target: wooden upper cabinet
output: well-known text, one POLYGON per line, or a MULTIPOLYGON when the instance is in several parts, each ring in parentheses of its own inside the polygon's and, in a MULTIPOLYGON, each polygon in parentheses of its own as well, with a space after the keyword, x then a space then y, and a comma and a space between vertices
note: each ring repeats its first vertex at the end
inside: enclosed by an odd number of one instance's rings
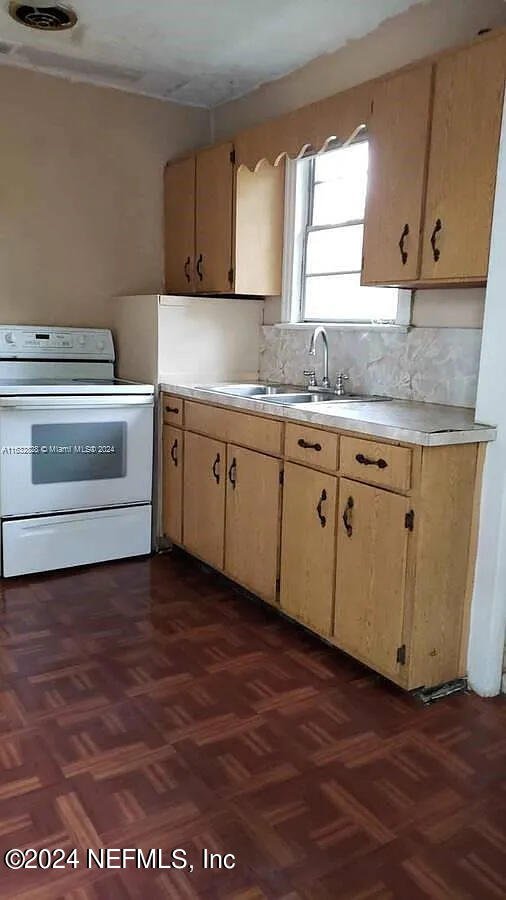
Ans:
POLYGON ((196 279, 195 286, 197 292, 230 292, 233 288, 232 255, 233 242, 232 237, 234 185, 235 168, 232 143, 227 142, 206 149, 198 153, 196 159, 196 238, 195 245, 196 261, 195 265, 196 279))
POLYGON ((176 292, 189 292, 193 291, 195 234, 195 157, 193 156, 167 165, 164 178, 165 244, 165 286, 167 291, 176 292))
POLYGON ((244 167, 235 168, 233 144, 225 143, 201 151, 191 158, 168 164, 165 173, 165 286, 168 292, 231 293, 263 296, 281 294, 283 244, 285 163, 275 167, 263 162, 254 174, 244 167))
POLYGON ((364 262, 362 276, 362 284, 399 283, 417 279, 419 268, 420 246, 431 106, 432 64, 426 64, 390 78, 379 84, 374 96, 374 105, 370 125, 368 190, 364 230, 364 262))
POLYGON ((468 280, 483 280, 487 277, 489 248, 506 68, 506 35, 485 40, 443 58, 436 64, 434 103, 429 163, 421 277, 423 281, 468 280))
POLYGON ((245 166, 241 166, 236 173, 234 247, 234 292, 243 294, 264 295, 280 295, 282 288, 282 275, 284 208, 285 164, 283 160, 278 166, 273 166, 266 162, 262 162, 256 172, 251 172, 245 166))

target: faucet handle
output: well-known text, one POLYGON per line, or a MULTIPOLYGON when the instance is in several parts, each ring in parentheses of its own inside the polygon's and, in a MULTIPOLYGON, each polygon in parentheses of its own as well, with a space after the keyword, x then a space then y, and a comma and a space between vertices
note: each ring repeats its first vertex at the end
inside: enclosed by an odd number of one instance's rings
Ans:
POLYGON ((316 373, 314 369, 307 370, 303 370, 303 376, 309 379, 308 383, 308 387, 316 387, 317 385, 316 377, 316 373))
POLYGON ((335 393, 339 396, 344 395, 345 391, 345 382, 349 381, 349 376, 344 373, 337 373, 336 378, 335 393))

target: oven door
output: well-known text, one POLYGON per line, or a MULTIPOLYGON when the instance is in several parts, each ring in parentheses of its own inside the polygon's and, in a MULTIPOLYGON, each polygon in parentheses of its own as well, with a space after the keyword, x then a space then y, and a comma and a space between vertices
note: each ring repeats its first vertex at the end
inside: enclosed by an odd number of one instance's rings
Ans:
POLYGON ((2 398, 0 409, 0 511, 3 518, 53 512, 98 508, 150 502, 152 493, 153 437, 153 401, 151 397, 126 395, 117 397, 106 396, 84 397, 26 397, 2 398))

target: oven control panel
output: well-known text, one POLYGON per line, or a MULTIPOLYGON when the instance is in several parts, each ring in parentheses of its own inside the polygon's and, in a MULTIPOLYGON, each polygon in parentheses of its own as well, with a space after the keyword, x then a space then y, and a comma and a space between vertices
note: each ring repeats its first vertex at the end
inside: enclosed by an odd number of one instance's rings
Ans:
POLYGON ((23 359, 70 360, 75 359, 114 362, 115 357, 112 333, 108 330, 45 327, 41 326, 0 326, 0 359, 23 359))

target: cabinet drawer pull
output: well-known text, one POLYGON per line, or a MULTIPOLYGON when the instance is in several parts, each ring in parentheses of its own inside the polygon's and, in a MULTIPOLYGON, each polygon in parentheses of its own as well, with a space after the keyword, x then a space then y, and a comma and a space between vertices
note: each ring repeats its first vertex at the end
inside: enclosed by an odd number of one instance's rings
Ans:
POLYGON ((220 482, 220 473, 218 468, 220 463, 220 453, 217 453, 217 455, 212 467, 212 472, 217 484, 221 483, 220 482))
POLYGON ((170 451, 170 455, 173 462, 176 468, 178 465, 178 460, 177 451, 178 445, 178 441, 177 437, 174 441, 170 451))
POLYGON ((301 437, 298 441, 298 446, 305 449, 312 449, 318 452, 321 451, 322 448, 320 443, 312 443, 308 442, 301 437))
POLYGON ((167 413, 174 414, 179 414, 179 407, 176 407, 166 406, 165 409, 167 413))
POLYGON ((237 459, 233 458, 231 465, 229 469, 228 477, 234 491, 236 487, 236 473, 237 465, 236 460, 237 459))
POLYGON ((438 233, 442 230, 442 222, 439 217, 436 221, 434 228, 431 235, 430 241, 432 249, 434 261, 437 262, 440 258, 440 249, 436 246, 436 242, 438 233))
POLYGON ((204 280, 203 279, 203 272, 202 268, 203 260, 203 256, 204 255, 200 254, 197 261, 196 268, 197 274, 200 281, 204 280))
POLYGON ((327 497, 327 493, 325 489, 323 489, 318 503, 316 509, 320 522, 322 528, 326 527, 326 520, 327 522, 326 516, 322 514, 322 504, 326 501, 327 497))
POLYGON ((191 280, 190 272, 189 270, 190 268, 190 264, 191 260, 189 255, 185 261, 184 268, 184 274, 186 279, 189 284, 191 280))
POLYGON ((369 458, 365 456, 361 453, 360 453, 355 456, 355 458, 358 463, 366 466, 373 465, 377 466, 380 469, 384 469, 388 467, 388 463, 382 458, 375 460, 369 458))
POLYGON ((399 246, 401 256, 402 264, 405 265, 408 259, 408 254, 405 248, 405 240, 409 233, 409 226, 406 222, 402 231, 398 246, 399 246))
POLYGON ((352 537, 353 529, 351 520, 352 518, 352 511, 354 506, 354 502, 353 497, 349 496, 342 518, 347 535, 351 538, 352 537))

